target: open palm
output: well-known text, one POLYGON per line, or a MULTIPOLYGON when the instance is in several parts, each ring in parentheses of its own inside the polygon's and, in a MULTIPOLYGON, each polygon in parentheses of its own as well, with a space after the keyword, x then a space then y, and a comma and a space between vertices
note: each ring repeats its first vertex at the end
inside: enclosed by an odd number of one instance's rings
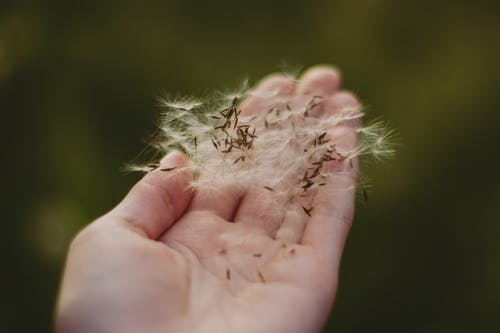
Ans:
MULTIPOLYGON (((56 326, 60 332, 308 332, 319 331, 325 323, 335 296, 339 263, 354 211, 354 188, 357 166, 344 166, 342 161, 331 166, 329 182, 308 197, 314 208, 311 212, 275 214, 272 207, 278 203, 272 200, 268 189, 254 189, 245 192, 235 186, 192 192, 188 187, 191 175, 188 169, 178 168, 189 163, 184 155, 174 152, 163 159, 159 168, 146 175, 117 207, 82 231, 71 246, 58 304, 56 326), (180 171, 163 171, 175 167, 180 171)), ((358 105, 356 99, 346 92, 339 92, 339 74, 327 67, 315 67, 306 72, 297 85, 289 76, 273 75, 260 82, 254 93, 241 105, 245 116, 273 105, 276 100, 285 96, 296 103, 307 103, 311 96, 323 96, 316 117, 358 105), (274 94, 258 94, 272 90, 274 94)), ((348 151, 356 147, 355 124, 345 123, 330 130, 328 136, 336 138, 338 149, 348 151)))

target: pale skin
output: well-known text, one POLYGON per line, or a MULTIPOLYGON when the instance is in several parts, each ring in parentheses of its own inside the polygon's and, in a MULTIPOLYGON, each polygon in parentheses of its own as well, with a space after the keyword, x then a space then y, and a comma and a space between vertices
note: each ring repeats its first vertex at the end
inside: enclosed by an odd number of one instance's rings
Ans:
MULTIPOLYGON (((329 316, 336 293, 340 259, 354 215, 354 190, 357 174, 357 160, 348 167, 339 163, 331 168, 332 175, 327 185, 314 192, 311 199, 314 210, 291 222, 285 217, 271 223, 260 213, 274 203, 258 200, 266 189, 251 193, 227 187, 216 192, 191 189, 189 184, 192 178, 189 168, 180 168, 189 164, 187 157, 174 151, 161 161, 161 167, 145 175, 131 190, 118 206, 86 227, 71 243, 56 310, 56 331, 61 332, 220 332, 319 332, 329 316), (173 166, 183 171, 160 171, 173 166)), ((273 74, 262 80, 251 95, 241 105, 244 115, 250 115, 270 105, 281 96, 288 96, 297 103, 307 103, 311 96, 323 96, 317 117, 336 111, 343 107, 359 105, 355 97, 341 90, 338 71, 326 66, 316 66, 305 72, 297 82, 285 75, 273 74), (274 90, 277 94, 264 94, 274 90)), ((346 151, 356 146, 355 123, 344 123, 328 134, 343 133, 338 146, 346 151)))

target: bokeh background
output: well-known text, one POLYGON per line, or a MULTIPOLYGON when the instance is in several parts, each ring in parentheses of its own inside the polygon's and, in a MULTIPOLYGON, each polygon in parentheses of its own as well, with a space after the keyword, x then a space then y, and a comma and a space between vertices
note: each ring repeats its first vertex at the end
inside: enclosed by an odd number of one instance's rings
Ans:
POLYGON ((53 309, 68 243, 78 230, 117 203, 139 176, 122 173, 119 169, 145 146, 143 140, 154 130, 158 117, 155 98, 163 91, 181 95, 204 95, 213 91, 235 87, 247 76, 254 83, 264 74, 282 69, 297 71, 317 63, 333 63, 342 69, 345 87, 355 92, 367 106, 368 118, 384 117, 399 133, 399 155, 388 163, 365 166, 374 186, 367 203, 358 205, 357 216, 344 256, 338 298, 325 332, 497 332, 500 328, 500 91, 500 4, 497 0, 451 1, 352 0, 348 1, 149 1, 113 0, 59 1, 34 1, 0 1, 0 99, 2 147, 2 193, 1 244, 2 248, 0 332, 51 332, 53 309))

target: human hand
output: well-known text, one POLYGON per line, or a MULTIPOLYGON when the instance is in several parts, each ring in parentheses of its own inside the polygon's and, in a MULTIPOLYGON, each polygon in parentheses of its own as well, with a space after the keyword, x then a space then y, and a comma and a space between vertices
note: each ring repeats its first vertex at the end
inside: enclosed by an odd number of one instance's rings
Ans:
MULTIPOLYGON (((56 311, 56 329, 60 332, 319 332, 326 321, 335 297, 340 259, 354 213, 354 190, 357 174, 357 160, 352 159, 349 167, 345 161, 332 162, 329 171, 331 175, 326 185, 312 192, 313 210, 302 215, 276 216, 266 213, 275 202, 261 199, 269 194, 266 189, 244 192, 229 186, 216 192, 207 189, 191 190, 189 184, 192 178, 186 156, 174 151, 163 159, 160 166, 141 179, 117 207, 85 228, 75 239, 70 248, 56 311)), ((241 104, 242 114, 249 115, 271 105, 277 97, 287 96, 296 103, 305 105, 312 96, 322 96, 316 117, 337 112, 344 107, 360 107, 353 95, 339 91, 339 75, 329 67, 315 67, 306 72, 296 86, 291 77, 280 75, 269 76, 257 86, 256 92, 277 91, 277 95, 254 94, 241 104)), ((336 138, 337 149, 348 152, 356 147, 355 122, 345 122, 329 131, 328 136, 336 138)))

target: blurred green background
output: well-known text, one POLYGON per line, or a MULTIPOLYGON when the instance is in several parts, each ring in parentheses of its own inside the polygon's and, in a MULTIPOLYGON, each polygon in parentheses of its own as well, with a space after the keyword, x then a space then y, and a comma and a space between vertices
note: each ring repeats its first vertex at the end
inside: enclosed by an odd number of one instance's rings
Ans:
POLYGON ((453 1, 352 0, 348 1, 102 1, 0 1, 0 105, 3 142, 2 163, 4 189, 2 195, 2 252, 0 328, 2 332, 50 332, 53 308, 67 245, 77 230, 116 204, 138 177, 118 171, 142 149, 144 139, 154 130, 158 115, 155 99, 160 92, 197 95, 237 86, 246 76, 253 82, 266 73, 282 69, 296 70, 318 63, 333 63, 343 70, 345 87, 355 92, 367 106, 368 118, 383 116, 399 133, 401 144, 397 158, 386 164, 369 166, 373 187, 368 204, 359 204, 355 224, 345 252, 337 302, 325 332, 497 332, 500 328, 500 111, 500 4, 497 0, 453 1))

